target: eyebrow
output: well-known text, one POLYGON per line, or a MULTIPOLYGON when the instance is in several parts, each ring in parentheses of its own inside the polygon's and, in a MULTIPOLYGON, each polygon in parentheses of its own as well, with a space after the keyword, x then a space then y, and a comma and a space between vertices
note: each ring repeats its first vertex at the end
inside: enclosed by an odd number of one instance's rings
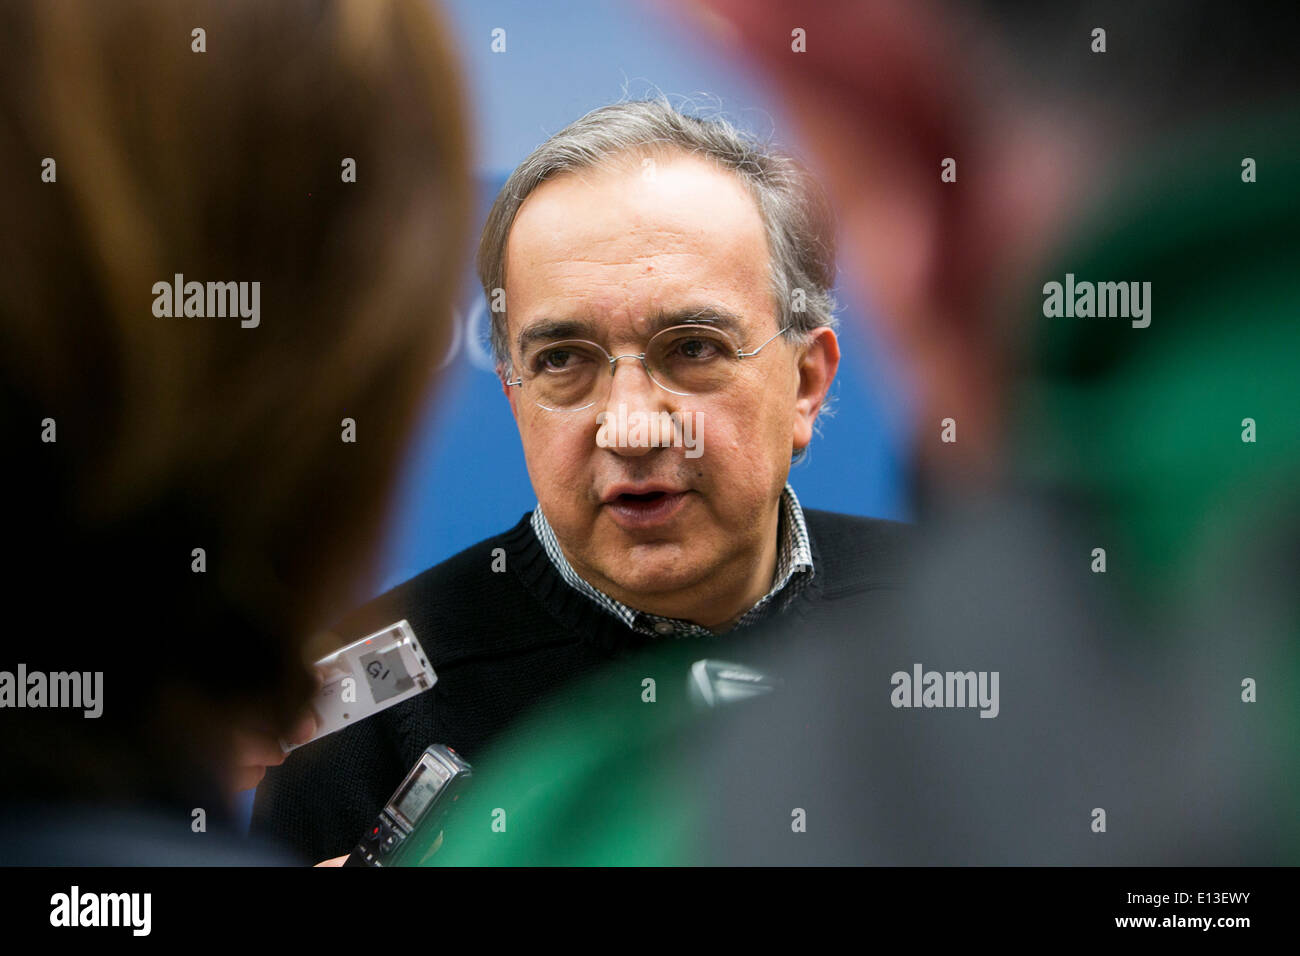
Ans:
MULTIPOLYGON (((719 306, 707 305, 703 306, 692 306, 671 310, 661 310, 650 319, 648 333, 651 336, 664 329, 683 324, 707 325, 724 330, 739 338, 744 330, 743 321, 739 315, 719 306)), ((595 324, 588 320, 569 318, 542 318, 522 328, 518 336, 517 343, 521 355, 526 352, 529 346, 539 341, 557 341, 575 338, 593 340, 598 334, 595 324)))

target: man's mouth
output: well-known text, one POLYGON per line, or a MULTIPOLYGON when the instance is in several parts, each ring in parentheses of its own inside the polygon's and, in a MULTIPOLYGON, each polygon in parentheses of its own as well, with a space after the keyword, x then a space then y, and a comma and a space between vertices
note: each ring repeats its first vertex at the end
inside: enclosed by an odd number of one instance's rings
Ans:
POLYGON ((681 508, 689 492, 668 489, 654 488, 642 490, 623 490, 616 488, 606 495, 602 502, 616 523, 627 529, 645 529, 665 523, 673 518, 681 508))

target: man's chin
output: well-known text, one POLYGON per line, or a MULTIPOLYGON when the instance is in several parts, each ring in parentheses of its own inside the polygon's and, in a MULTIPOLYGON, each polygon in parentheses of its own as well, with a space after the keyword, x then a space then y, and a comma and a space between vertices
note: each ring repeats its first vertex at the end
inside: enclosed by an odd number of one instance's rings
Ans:
POLYGON ((697 587, 707 581, 711 569, 707 562, 686 559, 677 545, 641 545, 621 551, 617 561, 608 562, 598 569, 599 573, 621 593, 620 601, 641 610, 651 610, 646 605, 697 587))

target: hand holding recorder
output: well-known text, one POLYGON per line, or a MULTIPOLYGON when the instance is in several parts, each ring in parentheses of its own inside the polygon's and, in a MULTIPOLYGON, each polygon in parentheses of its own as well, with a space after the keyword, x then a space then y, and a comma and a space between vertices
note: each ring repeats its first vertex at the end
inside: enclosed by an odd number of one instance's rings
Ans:
POLYGON ((239 755, 236 791, 251 789, 260 783, 268 766, 279 766, 292 750, 373 715, 432 687, 437 677, 407 620, 402 620, 360 639, 322 658, 315 665, 319 689, 310 708, 289 738, 279 741, 262 732, 236 731, 236 746, 239 755))

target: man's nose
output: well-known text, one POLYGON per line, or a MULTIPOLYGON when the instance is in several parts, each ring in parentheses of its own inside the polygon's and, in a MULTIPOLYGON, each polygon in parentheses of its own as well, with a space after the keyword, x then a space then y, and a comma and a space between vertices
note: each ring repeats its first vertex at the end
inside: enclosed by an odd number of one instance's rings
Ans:
POLYGON ((651 378, 643 362, 634 355, 624 355, 615 363, 604 407, 606 423, 598 437, 601 445, 623 456, 639 458, 662 443, 662 438, 650 426, 658 422, 660 412, 670 412, 672 395, 657 385, 651 378))

